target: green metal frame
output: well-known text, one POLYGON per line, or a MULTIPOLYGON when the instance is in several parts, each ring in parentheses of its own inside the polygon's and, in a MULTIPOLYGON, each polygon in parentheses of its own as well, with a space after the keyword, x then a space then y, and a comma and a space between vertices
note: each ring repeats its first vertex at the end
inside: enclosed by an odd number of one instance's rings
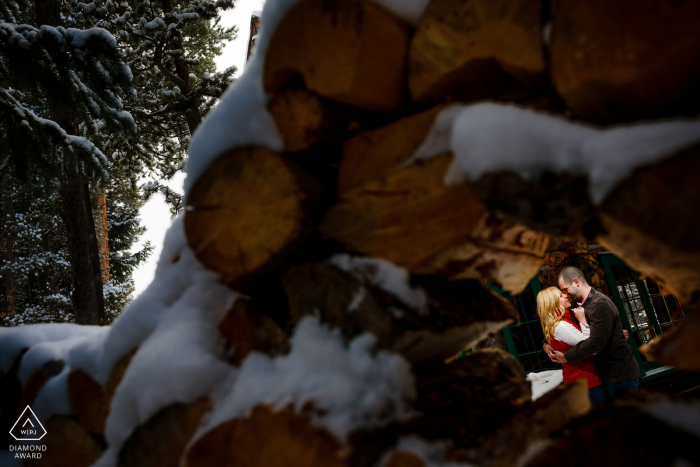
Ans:
MULTIPOLYGON (((630 267, 619 258, 613 254, 608 252, 602 252, 599 256, 603 264, 606 278, 613 300, 618 310, 623 327, 632 335, 633 331, 623 305, 622 297, 620 296, 614 276, 612 268, 617 265, 623 265, 629 268, 630 267)), ((632 349, 640 369, 640 379, 642 382, 657 378, 675 370, 658 362, 652 361, 643 361, 641 356, 635 339, 631 338, 628 341, 632 349)), ((630 268, 634 274, 638 291, 644 305, 649 323, 657 336, 661 335, 661 330, 652 304, 647 290, 645 286, 641 285, 642 280, 639 273, 630 268)))

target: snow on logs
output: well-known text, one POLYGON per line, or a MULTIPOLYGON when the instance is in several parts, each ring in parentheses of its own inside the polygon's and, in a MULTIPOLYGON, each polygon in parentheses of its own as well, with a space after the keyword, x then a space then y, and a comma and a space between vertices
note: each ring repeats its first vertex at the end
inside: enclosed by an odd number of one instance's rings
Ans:
POLYGON ((272 35, 265 59, 263 77, 265 92, 272 93, 295 81, 302 81, 306 88, 328 99, 361 108, 376 111, 394 111, 401 105, 405 98, 405 61, 410 35, 410 27, 381 6, 370 0, 342 0, 330 2, 323 0, 301 0, 289 10, 272 35))

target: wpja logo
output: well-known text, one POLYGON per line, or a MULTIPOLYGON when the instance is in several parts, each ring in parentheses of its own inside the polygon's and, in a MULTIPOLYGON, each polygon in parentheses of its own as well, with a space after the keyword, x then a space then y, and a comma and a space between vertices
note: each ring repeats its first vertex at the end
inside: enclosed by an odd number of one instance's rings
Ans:
MULTIPOLYGON (((17 441, 39 441, 45 436, 47 432, 28 404, 9 432, 17 441)), ((9 445, 10 451, 17 451, 14 458, 27 459, 41 459, 43 451, 46 451, 46 445, 29 444, 25 445, 9 445)))

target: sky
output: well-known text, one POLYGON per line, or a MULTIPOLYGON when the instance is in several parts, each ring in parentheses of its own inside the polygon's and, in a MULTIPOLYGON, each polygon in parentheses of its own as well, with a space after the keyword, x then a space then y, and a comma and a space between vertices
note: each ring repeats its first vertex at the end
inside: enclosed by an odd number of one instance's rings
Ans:
MULTIPOLYGON (((135 297, 146 289, 153 279, 156 265, 161 252, 165 234, 172 221, 168 207, 165 203, 162 195, 155 195, 140 209, 141 224, 147 228, 146 232, 141 238, 139 243, 135 245, 132 251, 138 251, 148 240, 155 248, 151 257, 134 271, 133 276, 135 283, 135 297)), ((244 71, 246 59, 247 48, 250 32, 250 19, 253 11, 262 11, 265 0, 236 0, 234 9, 222 13, 221 26, 227 26, 236 25, 239 29, 237 39, 227 44, 221 56, 217 57, 216 62, 218 70, 222 70, 234 64, 238 69, 237 77, 244 71)), ((167 183, 170 187, 182 193, 185 174, 180 173, 167 183)))

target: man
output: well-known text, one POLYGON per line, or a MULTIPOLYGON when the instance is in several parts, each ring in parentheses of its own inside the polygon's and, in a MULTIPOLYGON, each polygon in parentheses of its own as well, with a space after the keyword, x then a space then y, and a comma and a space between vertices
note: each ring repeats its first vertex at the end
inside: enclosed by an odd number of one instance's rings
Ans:
POLYGON ((590 337, 582 341, 564 353, 553 350, 549 345, 545 344, 544 349, 554 362, 563 363, 574 363, 593 355, 608 398, 617 393, 638 389, 639 377, 639 367, 624 334, 618 311, 611 299, 591 287, 587 282, 581 270, 575 267, 567 266, 561 272, 558 279, 558 284, 561 291, 569 296, 572 302, 584 307, 586 318, 590 326, 590 337))

